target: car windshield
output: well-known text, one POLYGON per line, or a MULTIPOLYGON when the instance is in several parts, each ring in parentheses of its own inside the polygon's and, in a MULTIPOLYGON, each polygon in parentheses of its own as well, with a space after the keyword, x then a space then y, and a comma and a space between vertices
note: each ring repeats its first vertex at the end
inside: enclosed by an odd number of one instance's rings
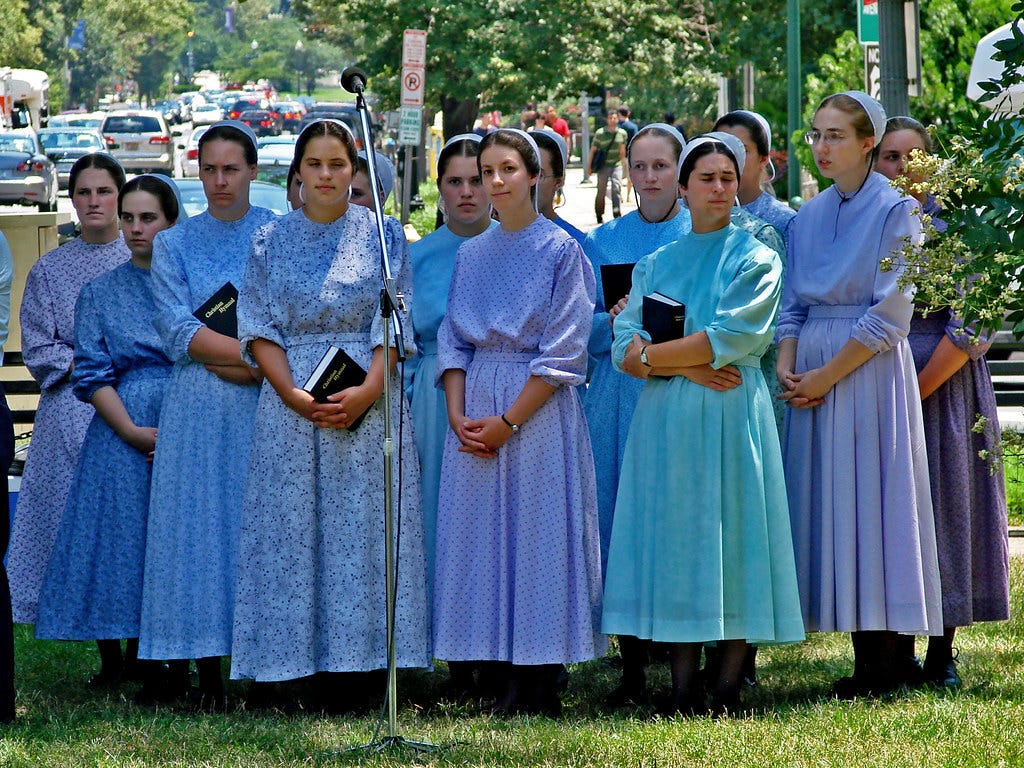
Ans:
POLYGON ((95 134, 83 132, 53 132, 44 132, 40 134, 40 141, 45 149, 67 149, 71 148, 82 149, 104 149, 103 142, 95 134))
MULTIPOLYGON (((285 187, 267 183, 255 182, 250 185, 250 201, 252 205, 267 208, 280 215, 290 212, 285 187)), ((195 216, 206 210, 208 205, 201 182, 189 179, 182 179, 178 184, 184 206, 189 216, 195 216)))
POLYGON ((162 133, 160 123, 155 117, 139 116, 118 116, 107 118, 103 129, 105 133, 162 133))
POLYGON ((0 135, 0 151, 14 151, 30 153, 34 153, 36 148, 31 138, 23 136, 11 135, 0 135))

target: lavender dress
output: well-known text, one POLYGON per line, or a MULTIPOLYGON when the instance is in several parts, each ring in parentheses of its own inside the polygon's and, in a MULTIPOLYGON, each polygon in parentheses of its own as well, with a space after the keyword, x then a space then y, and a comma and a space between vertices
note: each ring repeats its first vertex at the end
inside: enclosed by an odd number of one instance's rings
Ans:
POLYGON ((941 634, 943 628, 935 536, 919 389, 907 338, 912 312, 910 291, 897 288, 898 273, 882 271, 878 261, 921 232, 913 201, 899 196, 884 177, 874 172, 856 194, 844 200, 833 185, 804 205, 794 220, 790 236, 788 267, 776 338, 798 338, 795 373, 820 367, 853 338, 875 352, 874 356, 835 385, 820 406, 809 409, 790 408, 786 416, 783 451, 802 608, 807 631, 891 630, 905 633, 941 634))
POLYGON ((606 645, 600 633, 601 579, 595 479, 589 436, 576 386, 584 380, 595 287, 593 272, 579 245, 555 224, 540 216, 531 225, 512 233, 496 227, 464 244, 458 251, 445 317, 438 332, 437 384, 441 385, 446 369, 466 371, 465 411, 468 418, 503 414, 533 374, 558 388, 491 460, 460 452, 456 435, 449 431, 444 450, 438 512, 434 607, 435 656, 449 660, 496 660, 528 665, 585 661, 602 654, 606 645))
POLYGON ((70 378, 74 349, 74 309, 81 287, 94 278, 128 259, 130 254, 121 235, 107 244, 89 244, 78 238, 43 255, 30 270, 26 280, 20 316, 24 362, 42 390, 38 406, 30 451, 22 482, 8 556, 8 565, 14 622, 35 623, 41 585, 66 502, 81 445, 94 410, 91 404, 80 402, 72 392, 70 378))

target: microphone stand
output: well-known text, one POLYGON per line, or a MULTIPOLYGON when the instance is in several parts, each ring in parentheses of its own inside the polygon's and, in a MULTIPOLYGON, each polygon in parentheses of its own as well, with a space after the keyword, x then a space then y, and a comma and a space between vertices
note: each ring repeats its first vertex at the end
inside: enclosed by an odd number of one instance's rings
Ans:
MULTIPOLYGON (((403 747, 425 753, 434 752, 439 748, 431 743, 408 740, 397 734, 397 678, 395 616, 397 588, 397 563, 395 555, 393 490, 392 486, 394 445, 391 415, 391 363, 390 359, 391 321, 396 308, 403 308, 403 298, 397 294, 395 280, 391 273, 386 240, 384 213, 380 201, 377 171, 368 106, 364 98, 365 74, 355 68, 347 68, 342 75, 342 85, 357 96, 356 106, 363 136, 374 215, 381 252, 381 312, 383 324, 384 400, 384 437, 382 448, 384 463, 384 527, 385 549, 387 673, 386 705, 388 730, 387 735, 347 750, 379 753, 394 747, 403 747)), ((400 363, 407 358, 400 320, 396 318, 394 339, 397 359, 400 363)))

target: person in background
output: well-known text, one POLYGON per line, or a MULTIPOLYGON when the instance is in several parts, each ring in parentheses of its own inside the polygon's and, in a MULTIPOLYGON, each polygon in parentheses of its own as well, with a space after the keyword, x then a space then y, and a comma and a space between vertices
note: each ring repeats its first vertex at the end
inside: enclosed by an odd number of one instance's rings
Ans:
MULTIPOLYGON (((250 127, 233 120, 213 124, 199 141, 199 173, 208 202, 208 210, 156 235, 152 265, 153 294, 157 307, 155 325, 174 368, 162 404, 152 478, 140 631, 140 658, 180 661, 196 659, 200 685, 194 703, 203 709, 222 710, 226 703, 220 657, 230 656, 240 518, 261 375, 241 358, 238 340, 202 323, 192 314, 228 284, 240 287, 253 234, 260 226, 277 218, 273 212, 250 204, 249 187, 257 172, 257 140, 250 127)), ((178 676, 170 684, 173 689, 188 683, 178 676)))
POLYGON ((291 210, 296 210, 302 207, 303 204, 299 194, 301 181, 296 172, 296 165, 293 160, 289 167, 286 185, 288 202, 291 210))
MULTIPOLYGON (((151 466, 161 402, 172 369, 152 321, 155 315, 150 268, 154 235, 171 226, 184 212, 175 183, 163 175, 136 176, 121 188, 118 207, 122 228, 132 258, 84 285, 75 307, 75 365, 70 378, 75 396, 93 405, 96 411, 86 433, 68 499, 41 589, 36 635, 40 639, 97 640, 102 660, 121 658, 121 638, 127 638, 129 659, 137 655, 147 520, 149 511, 151 466)), ((163 666, 158 662, 139 662, 143 679, 152 688, 163 666)), ((107 663, 108 682, 115 685, 121 677, 114 664, 107 663)))
MULTIPOLYGON (((15 674, 13 626, 9 585, 4 557, 0 555, 0 723, 12 723, 16 718, 14 678, 15 674)), ((0 470, 4 479, 0 501, 0 551, 6 554, 10 533, 10 524, 7 473, 13 461, 15 446, 12 415, 1 383, 0 386, 0 470)), ((6 237, 0 231, 0 368, 2 364, 3 349, 8 337, 10 321, 10 297, 13 278, 13 257, 6 237)))
POLYGON ((702 714, 709 711, 698 669, 703 643, 717 642, 720 660, 711 683, 710 712, 720 714, 738 711, 742 667, 748 640, 772 643, 796 642, 804 639, 779 439, 759 358, 769 345, 782 285, 782 263, 778 254, 729 222, 741 167, 730 149, 713 136, 691 140, 684 153, 679 178, 691 217, 692 231, 637 262, 627 306, 616 317, 612 355, 617 368, 645 382, 625 448, 609 554, 603 622, 604 632, 669 643, 672 671, 672 693, 666 711, 671 714, 702 714), (686 305, 684 336, 654 344, 641 316, 645 297, 656 291, 686 305), (718 390, 690 380, 685 369, 710 366, 715 372, 728 365, 743 369, 739 385, 718 390))
MULTIPOLYGON (((350 193, 350 203, 373 209, 372 199, 370 195, 370 182, 365 150, 360 150, 357 158, 355 171, 352 181, 350 193)), ((375 152, 376 169, 378 185, 377 196, 382 212, 388 198, 393 190, 395 178, 395 168, 389 159, 380 153, 375 152)))
POLYGON ((568 153, 565 141, 559 134, 549 131, 539 131, 532 135, 541 153, 541 174, 537 189, 539 213, 557 224, 574 238, 582 246, 585 241, 585 234, 568 222, 558 216, 555 210, 555 202, 562 198, 565 179, 565 169, 568 153))
POLYGON ((913 312, 912 287, 899 288, 900 270, 883 271, 878 263, 920 237, 921 223, 914 211, 918 203, 897 193, 882 174, 872 173, 870 159, 886 128, 882 105, 861 91, 849 91, 829 96, 818 106, 806 137, 820 173, 835 182, 802 206, 791 226, 783 304, 779 314, 777 375, 789 407, 782 440, 803 618, 808 632, 852 632, 854 673, 835 682, 834 694, 841 698, 883 694, 907 683, 905 659, 900 659, 898 633, 938 635, 943 632, 940 584, 920 394, 912 354, 906 339, 913 312))
POLYGON ((625 131, 618 127, 618 113, 611 109, 606 116, 606 126, 598 129, 592 142, 587 162, 587 175, 597 174, 597 191, 595 199, 595 212, 597 223, 602 224, 605 208, 605 199, 610 190, 613 218, 620 218, 620 191, 622 175, 628 172, 626 157, 627 136, 625 131))
POLYGON ((618 126, 626 132, 627 136, 627 143, 633 139, 639 129, 638 125, 632 120, 632 114, 630 108, 626 105, 620 105, 617 110, 619 117, 618 126))
MULTIPOLYGON (((1006 620, 1009 616, 1009 549, 1006 498, 1003 472, 992 472, 988 462, 980 456, 1000 456, 1001 433, 994 390, 984 355, 992 343, 989 336, 976 337, 976 330, 968 327, 947 308, 930 313, 917 308, 911 321, 908 339, 914 360, 921 395, 942 594, 943 634, 930 636, 922 674, 923 683, 955 689, 962 685, 956 664, 953 644, 957 627, 971 626, 974 622, 1006 620), (980 418, 984 420, 984 429, 975 428, 980 418)), ((885 133, 875 154, 875 170, 891 180, 907 175, 906 161, 912 151, 931 154, 931 138, 923 125, 910 117, 888 118, 885 133)), ((928 216, 939 233, 947 229, 934 198, 922 192, 914 194, 921 213, 928 216)), ((908 645, 899 656, 904 659, 914 658, 913 636, 900 635, 900 642, 908 645)))
MULTIPOLYGON (((65 505, 81 445, 94 410, 90 404, 79 401, 72 392, 71 373, 74 366, 74 305, 83 284, 129 259, 130 254, 118 225, 118 194, 125 181, 124 171, 114 158, 103 152, 82 156, 72 167, 68 190, 81 227, 81 236, 43 255, 31 268, 26 280, 20 315, 23 360, 41 390, 31 445, 24 472, 8 559, 14 621, 33 624, 37 618, 39 592, 65 505)), ((124 661, 118 651, 117 658, 102 659, 102 670, 94 679, 100 686, 120 677, 124 661)))
POLYGON ((553 131, 561 137, 563 141, 568 142, 570 137, 570 129, 566 120, 558 115, 553 104, 548 104, 545 109, 545 123, 548 128, 553 131))
POLYGON ((741 141, 747 155, 738 195, 739 202, 744 210, 776 228, 788 245, 789 228, 797 212, 767 191, 766 187, 775 173, 770 157, 772 133, 767 121, 761 114, 745 110, 736 110, 725 115, 716 122, 714 130, 731 134, 741 141))
POLYGON ((540 156, 533 139, 523 131, 502 129, 481 141, 479 172, 501 224, 463 243, 457 254, 445 316, 438 333, 437 382, 444 384, 450 427, 444 451, 438 508, 434 603, 435 656, 445 660, 501 662, 508 668, 508 682, 494 710, 499 714, 560 714, 557 681, 563 665, 592 659, 604 654, 606 643, 596 623, 602 596, 593 461, 578 389, 586 374, 586 341, 593 309, 594 273, 577 242, 536 211, 535 189, 540 173, 540 156))
MULTIPOLYGON (((394 348, 390 353, 390 370, 385 370, 380 299, 380 242, 373 212, 350 203, 349 190, 357 159, 355 138, 339 120, 316 120, 304 128, 296 144, 296 159, 305 190, 305 207, 261 228, 254 237, 239 300, 239 336, 243 354, 264 372, 265 379, 256 415, 241 524, 231 677, 272 684, 316 675, 320 707, 332 713, 366 706, 372 683, 387 666, 383 500, 385 490, 380 451, 384 435, 385 408, 391 408, 398 435, 401 412, 406 436, 412 433, 409 415, 403 412, 394 348), (320 402, 301 387, 332 345, 342 349, 366 372, 365 378, 320 402), (396 398, 391 404, 381 400, 386 375, 391 377, 396 398)), ((402 479, 394 494, 400 514, 396 543, 400 559, 396 590, 396 658, 398 667, 427 667, 431 657, 419 476, 414 444, 408 438, 401 446, 402 479)), ((387 247, 398 291, 412 299, 406 245, 399 226, 387 229, 387 247)))

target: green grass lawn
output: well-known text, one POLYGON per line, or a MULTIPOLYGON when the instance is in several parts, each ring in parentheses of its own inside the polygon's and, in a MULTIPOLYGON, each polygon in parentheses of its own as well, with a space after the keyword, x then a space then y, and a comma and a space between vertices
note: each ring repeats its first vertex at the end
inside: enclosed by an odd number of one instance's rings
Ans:
MULTIPOLYGON (((574 667, 562 720, 539 718, 496 719, 472 709, 435 704, 443 673, 408 672, 400 675, 399 735, 446 746, 438 755, 421 757, 394 751, 374 757, 333 752, 371 740, 377 718, 247 713, 199 715, 131 706, 132 686, 110 694, 87 690, 83 682, 99 667, 93 644, 35 641, 25 626, 17 630, 18 722, 4 731, 0 744, 0 766, 11 768, 49 766, 169 766, 223 768, 241 766, 301 767, 342 765, 593 766, 609 768, 671 766, 959 766, 1024 766, 1024 620, 1024 559, 1013 562, 1013 620, 975 627, 957 636, 964 690, 951 694, 921 691, 880 701, 839 702, 829 698, 830 681, 850 671, 851 653, 846 636, 819 635, 800 645, 761 650, 759 687, 745 694, 757 713, 741 719, 657 719, 645 711, 606 713, 599 702, 614 684, 615 672, 600 662, 574 667)), ((668 685, 667 671, 657 668, 653 677, 660 688, 668 685)), ((244 689, 234 682, 229 691, 237 697, 244 689)))

